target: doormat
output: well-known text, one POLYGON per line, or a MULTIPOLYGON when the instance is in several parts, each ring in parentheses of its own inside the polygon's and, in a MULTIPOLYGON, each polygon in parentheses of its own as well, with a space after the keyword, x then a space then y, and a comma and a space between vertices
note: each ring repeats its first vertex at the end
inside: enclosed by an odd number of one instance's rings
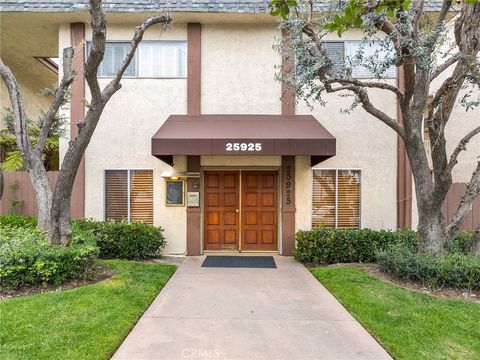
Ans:
POLYGON ((202 265, 202 267, 234 268, 277 268, 273 256, 207 256, 202 265))

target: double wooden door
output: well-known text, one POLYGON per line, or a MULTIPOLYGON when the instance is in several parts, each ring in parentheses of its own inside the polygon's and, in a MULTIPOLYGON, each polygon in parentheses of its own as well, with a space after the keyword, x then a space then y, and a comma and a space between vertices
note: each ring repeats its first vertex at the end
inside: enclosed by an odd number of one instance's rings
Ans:
POLYGON ((204 176, 204 251, 278 251, 278 175, 276 171, 205 171, 204 176))

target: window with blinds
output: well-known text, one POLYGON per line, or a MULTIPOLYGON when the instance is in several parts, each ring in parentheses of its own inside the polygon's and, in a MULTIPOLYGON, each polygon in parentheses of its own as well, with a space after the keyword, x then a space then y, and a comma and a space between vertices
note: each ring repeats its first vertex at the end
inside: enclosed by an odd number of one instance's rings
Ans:
POLYGON ((107 170, 105 173, 105 218, 117 221, 125 220, 130 221, 141 221, 153 225, 153 170, 107 170))
MULTIPOLYGON (((360 41, 326 41, 325 46, 328 54, 333 63, 334 70, 338 73, 343 73, 346 61, 353 64, 352 69, 352 76, 355 78, 371 78, 376 77, 370 69, 362 64, 358 64, 355 58, 357 53, 361 52, 363 57, 362 63, 364 63, 376 60, 381 61, 385 59, 388 54, 384 48, 383 50, 378 42, 372 41, 367 43, 360 41)), ((395 66, 391 66, 384 70, 384 75, 388 78, 395 78, 397 75, 397 71, 395 66)))
MULTIPOLYGON (((124 76, 131 77, 175 78, 182 78, 186 77, 186 59, 187 45, 186 41, 145 41, 140 43, 136 52, 130 64, 126 70, 124 76)), ((122 64, 131 46, 130 42, 107 42, 104 57, 98 69, 98 76, 110 77, 115 75, 117 71, 122 64)), ((91 43, 87 43, 87 51, 90 51, 91 43)))
POLYGON ((313 177, 312 222, 312 227, 351 228, 360 228, 360 184, 361 176, 359 170, 313 170, 313 177))

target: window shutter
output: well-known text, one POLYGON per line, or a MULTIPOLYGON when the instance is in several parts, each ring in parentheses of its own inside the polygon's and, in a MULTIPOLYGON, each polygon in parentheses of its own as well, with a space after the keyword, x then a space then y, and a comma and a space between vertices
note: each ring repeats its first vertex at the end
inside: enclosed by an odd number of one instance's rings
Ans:
POLYGON ((338 197, 337 210, 338 214, 337 225, 338 228, 360 228, 360 171, 340 170, 338 172, 338 197))
POLYGON ((312 227, 335 227, 335 195, 336 191, 335 187, 336 181, 335 182, 336 170, 315 170, 313 173, 313 188, 312 211, 312 227))
POLYGON ((131 181, 130 192, 130 221, 141 221, 151 225, 153 225, 153 172, 150 170, 132 170, 130 176, 131 181))
POLYGON ((105 211, 106 211, 105 218, 117 221, 120 221, 128 218, 128 175, 126 170, 108 170, 105 175, 106 180, 105 211))
MULTIPOLYGON (((386 50, 381 50, 379 44, 373 41, 372 42, 364 43, 360 41, 347 41, 345 44, 345 50, 346 58, 349 59, 355 63, 356 62, 355 57, 359 51, 362 46, 363 54, 363 63, 367 63, 368 59, 372 57, 376 57, 380 63, 382 61, 386 58, 387 53, 386 50)), ((360 65, 354 65, 352 68, 352 76, 355 78, 372 78, 376 76, 370 71, 367 67, 360 65)), ((386 71, 385 76, 388 78, 395 78, 397 74, 396 73, 396 66, 390 66, 386 71)))
POLYGON ((343 71, 344 62, 345 56, 345 46, 344 42, 325 42, 325 46, 328 54, 333 63, 333 65, 334 69, 337 74, 341 74, 343 71))

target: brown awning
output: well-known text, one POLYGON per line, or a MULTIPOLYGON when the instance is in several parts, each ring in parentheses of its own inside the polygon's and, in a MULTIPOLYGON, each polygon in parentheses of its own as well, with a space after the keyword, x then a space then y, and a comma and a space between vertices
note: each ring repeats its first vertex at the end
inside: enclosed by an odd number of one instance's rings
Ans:
POLYGON ((167 163, 173 166, 173 155, 306 155, 311 156, 311 166, 335 155, 336 147, 336 139, 311 115, 286 116, 274 115, 203 115, 199 116, 171 115, 159 129, 152 138, 152 154, 167 163))

